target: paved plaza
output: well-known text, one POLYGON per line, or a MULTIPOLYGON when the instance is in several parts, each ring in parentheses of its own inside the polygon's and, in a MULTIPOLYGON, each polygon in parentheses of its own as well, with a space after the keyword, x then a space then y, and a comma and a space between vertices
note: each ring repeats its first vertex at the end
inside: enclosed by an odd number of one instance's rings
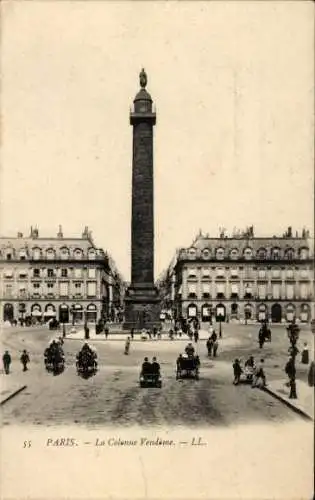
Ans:
MULTIPOLYGON (((202 325, 199 342, 194 345, 201 359, 200 380, 175 380, 175 362, 178 354, 184 350, 188 340, 186 335, 171 341, 164 332, 162 339, 141 341, 138 335, 132 342, 129 356, 124 355, 124 344, 127 334, 114 329, 106 341, 102 333, 90 341, 98 350, 99 370, 95 376, 86 380, 77 375, 75 367, 75 357, 83 342, 83 335, 79 332, 71 335, 69 327, 64 345, 66 368, 62 374, 54 376, 46 372, 43 361, 43 353, 48 341, 55 335, 46 328, 26 329, 7 329, 2 332, 3 346, 9 350, 12 356, 12 369, 10 375, 1 374, 1 396, 4 400, 9 393, 26 384, 27 388, 2 406, 3 425, 22 424, 32 424, 40 426, 52 426, 66 424, 79 424, 94 427, 105 425, 140 425, 226 426, 254 422, 280 422, 302 419, 289 408, 270 394, 246 385, 233 386, 232 362, 236 356, 244 360, 252 353, 257 360, 262 356, 265 361, 268 386, 285 382, 283 367, 287 358, 288 341, 285 326, 273 326, 272 331, 272 343, 267 343, 261 351, 257 342, 258 325, 225 324, 223 328, 223 335, 220 341, 218 358, 208 359, 206 349, 207 325, 202 325), (139 369, 145 356, 157 356, 161 366, 163 383, 162 389, 139 388, 139 369), (30 370, 23 374, 19 359, 22 349, 28 349, 31 359, 30 370)), ((306 385, 308 366, 302 365, 298 356, 297 365, 297 388, 299 397, 299 383, 306 385)), ((313 352, 313 336, 307 327, 302 328, 299 344, 308 341, 309 349, 313 352)))

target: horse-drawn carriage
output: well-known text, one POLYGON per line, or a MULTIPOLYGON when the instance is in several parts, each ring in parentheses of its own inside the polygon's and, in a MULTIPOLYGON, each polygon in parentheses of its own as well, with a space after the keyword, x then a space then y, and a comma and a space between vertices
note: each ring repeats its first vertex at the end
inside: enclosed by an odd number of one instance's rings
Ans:
POLYGON ((148 387, 154 387, 161 388, 162 386, 162 379, 160 373, 150 372, 146 373, 142 373, 140 376, 140 380, 139 382, 141 388, 148 387))
POLYGON ((62 349, 60 345, 56 343, 54 343, 47 348, 44 353, 44 362, 46 370, 55 374, 61 373, 64 369, 65 363, 64 354, 62 349))
POLYGON ((85 347, 77 354, 76 361, 76 368, 78 374, 87 375, 92 375, 96 373, 97 369, 97 355, 95 351, 89 347, 85 347))
POLYGON ((195 380, 199 380, 199 371, 200 361, 198 356, 194 356, 180 355, 177 360, 176 367, 176 379, 190 378, 194 378, 195 380))

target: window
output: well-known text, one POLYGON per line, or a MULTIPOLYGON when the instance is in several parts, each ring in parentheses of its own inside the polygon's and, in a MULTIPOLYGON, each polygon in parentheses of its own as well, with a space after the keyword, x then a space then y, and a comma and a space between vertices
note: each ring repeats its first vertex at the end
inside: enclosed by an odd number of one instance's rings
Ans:
POLYGON ((11 298, 12 296, 13 288, 11 284, 5 284, 5 297, 7 298, 11 298))
POLYGON ((82 287, 82 284, 80 283, 75 283, 75 287, 77 291, 79 290, 80 291, 82 287))
POLYGON ((188 278, 195 278, 197 277, 196 273, 196 269, 194 268, 188 268, 187 272, 188 278))
POLYGON ((38 248, 34 248, 33 251, 33 259, 35 260, 39 260, 41 256, 41 250, 38 248))
POLYGON ((209 298, 210 296, 210 284, 204 283, 202 286, 202 290, 203 298, 209 298))
POLYGON ((300 298, 303 299, 307 299, 308 297, 308 285, 306 283, 302 283, 300 286, 300 298))
POLYGON ((272 274, 272 278, 280 278, 280 269, 272 269, 271 276, 272 274))
POLYGON ((288 260, 290 260, 294 259, 294 250, 292 249, 287 249, 285 252, 285 258, 288 260))
POLYGON ((82 259, 83 253, 81 249, 76 249, 74 252, 74 258, 78 260, 81 259, 82 259))
POLYGON ((39 289, 40 288, 40 284, 38 283, 34 283, 33 286, 34 289, 39 289))
POLYGON ((22 268, 19 272, 19 278, 21 279, 25 279, 27 276, 27 270, 23 269, 22 268))
POLYGON ((244 297, 247 298, 251 298, 252 296, 252 287, 249 285, 245 285, 244 293, 244 297))
POLYGON ((259 269, 258 272, 258 278, 261 279, 262 279, 266 278, 266 271, 262 269, 259 269))
POLYGON ((263 260, 266 259, 267 252, 266 249, 262 248, 259 248, 257 252, 257 257, 259 260, 263 260))
POLYGON ((33 277, 35 278, 39 278, 40 276, 40 269, 33 269, 33 277))
POLYGON ((279 260, 280 258, 280 249, 278 248, 272 248, 271 253, 271 258, 274 260, 279 260))
POLYGON ((47 276, 51 278, 54 277, 54 270, 52 269, 47 269, 47 276))
POLYGON ((96 283, 94 282, 88 282, 87 285, 87 294, 89 297, 93 297, 96 296, 96 283))
POLYGON ((272 287, 272 293, 273 299, 277 300, 280 299, 280 285, 278 284, 274 284, 272 287))
POLYGON ((217 284, 216 288, 217 292, 217 298, 224 298, 225 292, 225 284, 217 284))
POLYGON ((190 257, 194 258, 196 255, 196 250, 194 248, 190 248, 188 252, 189 256, 190 257))
POLYGON ((95 260, 96 256, 96 252, 95 249, 90 249, 88 252, 88 258, 91 260, 95 260))
POLYGON ((239 292, 238 285, 234 284, 233 284, 231 286, 231 297, 236 298, 238 296, 239 292))
POLYGON ((62 261, 63 260, 67 260, 69 257, 70 253, 68 248, 64 247, 60 249, 60 253, 62 261))
POLYGON ((218 248, 216 251, 216 258, 219 260, 223 260, 224 258, 224 253, 225 253, 223 248, 218 248))
POLYGON ((48 289, 53 289, 54 285, 53 283, 48 283, 47 286, 48 289))
POLYGON ((13 271, 10 269, 8 269, 4 271, 4 277, 8 279, 14 278, 13 277, 13 271))
POLYGON ((96 278, 96 269, 94 268, 89 268, 88 271, 88 278, 96 278))
POLYGON ((55 257, 55 251, 52 249, 47 249, 46 254, 47 259, 49 260, 53 260, 55 257))
POLYGON ((26 250, 25 249, 21 249, 19 252, 20 261, 21 260, 25 260, 27 255, 26 252, 26 250))
POLYGON ((264 285, 258 285, 258 295, 259 299, 265 299, 266 297, 266 286, 264 285))
POLYGON ((239 253, 237 249, 232 249, 230 253, 230 257, 232 260, 236 260, 239 256, 239 253))
POLYGON ((6 259, 9 260, 13 259, 12 258, 12 254, 11 253, 7 253, 6 255, 6 259))
POLYGON ((81 278, 82 276, 82 269, 80 268, 75 268, 74 270, 74 274, 75 278, 81 278))
POLYGON ((216 271, 216 275, 218 278, 226 276, 225 275, 225 269, 223 268, 217 268, 216 271))
POLYGON ((211 254, 210 250, 206 248, 206 249, 203 250, 202 254, 204 259, 210 258, 211 254))
POLYGON ((188 285, 188 297, 192 298, 196 298, 197 296, 196 290, 196 286, 197 285, 189 283, 191 284, 188 285))
POLYGON ((307 248, 301 248, 299 252, 300 255, 300 259, 304 260, 308 258, 308 253, 309 253, 307 248))
POLYGON ((300 272, 300 277, 303 279, 308 278, 308 270, 306 269, 302 269, 300 272))
POLYGON ((289 299, 293 299, 294 297, 294 286, 290 284, 287 284, 286 287, 286 298, 289 299))
POLYGON ((203 268, 202 271, 202 278, 208 278, 209 280, 210 276, 210 269, 206 268, 203 268))
POLYGON ((62 269, 61 270, 61 277, 68 277, 68 270, 64 268, 62 269))
POLYGON ((62 282, 59 284, 60 290, 60 296, 68 296, 68 283, 66 282, 62 282))
POLYGON ((238 277, 238 269, 236 268, 232 268, 231 271, 231 277, 238 277))
POLYGON ((246 260, 250 260, 252 257, 252 255, 253 253, 251 248, 246 248, 244 251, 244 257, 246 260))
POLYGON ((286 278, 290 279, 294 278, 294 273, 292 269, 287 269, 286 272, 286 278))

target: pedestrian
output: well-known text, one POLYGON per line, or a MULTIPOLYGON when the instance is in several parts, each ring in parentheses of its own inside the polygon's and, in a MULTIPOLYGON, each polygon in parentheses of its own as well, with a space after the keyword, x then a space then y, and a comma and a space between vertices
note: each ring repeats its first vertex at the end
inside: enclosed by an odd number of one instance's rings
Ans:
POLYGON ((127 355, 129 354, 130 344, 130 337, 128 336, 126 340, 124 354, 127 355))
POLYGON ((87 323, 87 321, 84 325, 84 329, 85 339, 89 339, 89 329, 87 323))
POLYGON ((107 339, 109 334, 109 328, 107 327, 105 327, 104 331, 105 335, 105 339, 107 339))
POLYGON ((262 381, 264 387, 266 384, 266 377, 264 369, 264 359, 260 359, 260 361, 255 370, 253 378, 252 387, 253 388, 254 388, 258 387, 260 378, 262 381))
POLYGON ((195 343, 197 343, 199 338, 199 335, 198 330, 199 329, 195 328, 194 333, 194 339, 195 343))
POLYGON ((26 350, 23 350, 23 352, 20 358, 20 360, 22 364, 23 368, 23 372, 27 371, 28 370, 27 365, 30 361, 29 355, 26 350))
POLYGON ((155 327, 153 327, 153 336, 154 340, 156 340, 157 334, 157 328, 155 327))
POLYGON ((236 358, 234 361, 233 365, 234 379, 233 383, 234 385, 238 385, 239 384, 241 375, 243 370, 242 370, 239 359, 236 358))
POLYGON ((162 339, 162 327, 159 327, 157 337, 159 338, 157 339, 162 339))
POLYGON ((211 357, 212 353, 213 346, 213 342, 210 336, 209 339, 207 341, 206 345, 208 353, 208 357, 211 357))
POLYGON ((305 341, 304 346, 302 352, 301 360, 302 364, 308 364, 309 362, 309 352, 308 347, 306 342, 305 341))
POLYGON ((134 338, 134 328, 131 328, 131 334, 130 332, 131 336, 132 341, 134 338))
POLYGON ((217 357, 217 353, 219 345, 219 343, 217 339, 213 344, 213 356, 216 357, 217 357))
POLYGON ((11 357, 8 350, 6 350, 2 358, 3 362, 4 370, 5 370, 5 374, 9 374, 10 370, 11 361, 11 357))

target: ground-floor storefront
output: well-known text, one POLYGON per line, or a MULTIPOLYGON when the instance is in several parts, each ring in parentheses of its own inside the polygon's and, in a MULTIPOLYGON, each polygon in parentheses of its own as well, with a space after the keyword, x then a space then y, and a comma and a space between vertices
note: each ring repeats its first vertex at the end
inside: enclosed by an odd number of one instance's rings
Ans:
POLYGON ((0 308, 1 322, 16 322, 20 324, 28 324, 45 323, 53 318, 62 323, 69 323, 76 324, 85 322, 94 323, 98 321, 102 316, 104 308, 102 301, 92 301, 68 302, 54 301, 50 302, 44 301, 26 301, 22 302, 14 301, 1 302, 0 308))
POLYGON ((314 305, 306 302, 272 301, 265 302, 237 301, 239 302, 229 301, 190 301, 186 300, 177 305, 177 317, 181 316, 188 319, 197 318, 202 321, 206 322, 212 319, 219 321, 225 322, 233 320, 247 320, 262 321, 267 320, 273 323, 289 322, 295 319, 306 323, 314 319, 314 305))

